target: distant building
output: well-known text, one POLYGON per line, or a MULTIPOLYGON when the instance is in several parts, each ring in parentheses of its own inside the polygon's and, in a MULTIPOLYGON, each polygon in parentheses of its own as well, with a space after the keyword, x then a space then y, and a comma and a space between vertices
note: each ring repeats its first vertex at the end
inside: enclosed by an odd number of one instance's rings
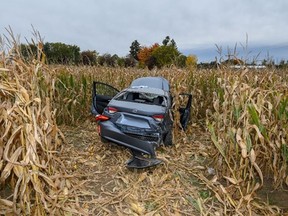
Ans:
POLYGON ((252 69, 264 69, 267 67, 264 65, 230 65, 232 66, 228 66, 232 69, 247 69, 245 68, 252 69))

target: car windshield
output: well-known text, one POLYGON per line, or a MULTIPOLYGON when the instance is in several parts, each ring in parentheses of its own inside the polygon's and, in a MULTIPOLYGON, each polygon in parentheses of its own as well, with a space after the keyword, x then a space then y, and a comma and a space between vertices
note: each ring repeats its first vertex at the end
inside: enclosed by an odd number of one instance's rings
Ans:
POLYGON ((117 95, 114 99, 117 100, 132 102, 143 103, 157 105, 164 106, 166 105, 166 101, 164 96, 156 94, 143 92, 138 92, 124 91, 117 95))

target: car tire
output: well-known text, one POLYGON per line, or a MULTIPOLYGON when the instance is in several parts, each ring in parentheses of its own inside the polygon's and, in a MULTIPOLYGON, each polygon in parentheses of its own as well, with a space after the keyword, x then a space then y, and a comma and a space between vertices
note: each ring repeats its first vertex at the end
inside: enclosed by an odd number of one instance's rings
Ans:
POLYGON ((173 132, 171 129, 165 136, 163 142, 165 146, 172 146, 173 144, 173 132))

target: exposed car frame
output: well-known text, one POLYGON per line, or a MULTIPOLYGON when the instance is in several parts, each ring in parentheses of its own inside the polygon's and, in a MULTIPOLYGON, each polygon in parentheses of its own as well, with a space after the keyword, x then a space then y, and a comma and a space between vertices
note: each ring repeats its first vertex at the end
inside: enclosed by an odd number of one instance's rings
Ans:
MULTIPOLYGON (((109 141, 125 147, 131 150, 132 154, 132 158, 127 163, 127 167, 132 168, 143 168, 153 166, 163 162, 156 157, 155 149, 162 144, 167 146, 172 145, 173 127, 173 98, 170 92, 170 87, 168 81, 162 77, 141 77, 133 81, 129 87, 121 91, 105 83, 93 81, 92 94, 92 107, 91 112, 95 116, 98 123, 98 133, 103 141, 109 141)), ((187 97, 187 102, 186 106, 179 109, 180 115, 180 121, 182 129, 186 129, 190 116, 190 112, 192 101, 192 94, 181 94, 187 97)))

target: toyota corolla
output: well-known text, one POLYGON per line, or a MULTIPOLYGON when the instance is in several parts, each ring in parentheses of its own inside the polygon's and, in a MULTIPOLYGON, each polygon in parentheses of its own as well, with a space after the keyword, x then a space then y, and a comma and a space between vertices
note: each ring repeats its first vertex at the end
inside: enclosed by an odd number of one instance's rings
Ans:
MULTIPOLYGON (((127 167, 134 168, 143 168, 153 166, 163 162, 156 157, 155 149, 162 144, 168 146, 173 145, 173 98, 171 94, 168 81, 162 77, 142 77, 133 81, 129 87, 121 91, 105 83, 93 81, 92 104, 92 114, 95 115, 98 125, 98 132, 102 141, 109 141, 125 147, 131 150, 132 154, 132 158, 127 163, 127 167)), ((192 98, 192 94, 181 94, 187 97, 187 104, 178 110, 180 113, 180 121, 182 129, 185 130, 189 120, 192 98)))

